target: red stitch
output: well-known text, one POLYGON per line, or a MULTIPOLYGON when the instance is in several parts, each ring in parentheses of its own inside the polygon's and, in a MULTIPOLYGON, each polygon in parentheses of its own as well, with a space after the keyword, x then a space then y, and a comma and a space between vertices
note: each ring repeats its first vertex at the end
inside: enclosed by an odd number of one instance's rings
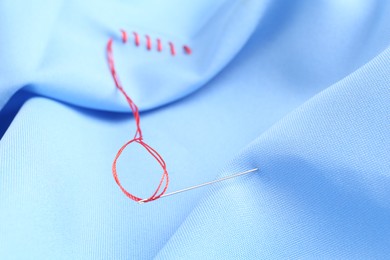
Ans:
POLYGON ((122 39, 123 43, 126 43, 128 38, 127 35, 126 31, 122 30, 121 31, 122 35, 122 39))
POLYGON ((171 42, 169 42, 170 49, 171 51, 171 55, 174 56, 175 56, 175 48, 173 43, 171 42))
MULTIPOLYGON (((150 36, 149 35, 145 35, 146 41, 146 46, 147 50, 151 50, 152 48, 152 41, 150 36)), ((137 46, 141 45, 140 44, 140 38, 138 33, 137 32, 133 32, 135 44, 137 46)), ((170 42, 169 41, 170 51, 172 56, 175 56, 176 54, 175 46, 174 43, 170 42)), ((184 52, 189 55, 193 54, 192 53, 192 49, 189 46, 185 45, 183 45, 184 52)), ((163 48, 161 39, 157 38, 157 51, 160 52, 161 52, 163 48)), ((122 30, 121 31, 122 35, 122 39, 125 44, 128 40, 128 37, 126 31, 122 30)))
POLYGON ((151 50, 151 40, 149 35, 144 36, 146 37, 147 43, 147 49, 150 50, 151 50))
POLYGON ((162 50, 162 44, 160 39, 157 39, 157 49, 160 53, 162 50))
POLYGON ((193 52, 192 51, 187 45, 184 45, 183 48, 185 52, 189 55, 193 52))
MULTIPOLYGON (((118 90, 123 94, 127 101, 132 111, 133 115, 135 119, 137 129, 134 138, 126 143, 120 148, 115 157, 113 163, 112 168, 113 176, 117 184, 125 195, 131 199, 135 201, 140 201, 142 199, 128 192, 122 185, 119 180, 116 168, 117 161, 126 147, 132 143, 135 142, 143 146, 150 155, 153 156, 160 165, 163 170, 163 173, 158 186, 152 196, 145 200, 142 201, 147 202, 152 201, 161 197, 166 191, 168 187, 169 182, 169 178, 166 163, 158 152, 144 142, 140 125, 140 116, 138 107, 136 105, 128 95, 124 89, 121 84, 115 68, 113 53, 112 49, 113 39, 109 38, 107 45, 107 57, 109 68, 113 78, 115 84, 118 90), (160 190, 164 182, 165 183, 164 187, 160 193, 160 190)), ((122 33, 122 36, 127 35, 122 33)))
POLYGON ((133 32, 135 38, 135 42, 136 46, 139 46, 140 45, 140 41, 139 36, 137 32, 133 32))

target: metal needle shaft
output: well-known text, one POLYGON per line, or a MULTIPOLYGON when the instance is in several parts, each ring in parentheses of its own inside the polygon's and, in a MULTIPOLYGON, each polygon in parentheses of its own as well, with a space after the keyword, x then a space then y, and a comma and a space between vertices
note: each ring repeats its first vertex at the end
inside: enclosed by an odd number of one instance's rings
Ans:
MULTIPOLYGON (((258 171, 258 168, 254 168, 254 169, 249 170, 231 175, 215 180, 204 183, 179 190, 172 192, 164 194, 160 197, 158 198, 161 198, 173 195, 187 191, 202 187, 208 185, 223 181, 229 179, 233 178, 250 173, 257 171, 258 171)), ((144 204, 147 199, 144 199, 137 202, 140 204, 144 204)))

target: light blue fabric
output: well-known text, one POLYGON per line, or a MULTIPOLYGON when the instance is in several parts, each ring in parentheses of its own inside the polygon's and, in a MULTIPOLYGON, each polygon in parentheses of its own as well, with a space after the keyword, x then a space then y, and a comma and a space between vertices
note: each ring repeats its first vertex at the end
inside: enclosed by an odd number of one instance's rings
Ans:
MULTIPOLYGON (((319 258, 387 258, 390 250, 390 18, 390 1, 193 1, 187 4, 180 1, 50 1, 21 1, 1 0, 0 5, 0 219, 0 259, 205 259, 319 258), (169 192, 257 166, 261 170, 257 173, 142 205, 137 204, 123 195, 112 178, 111 165, 118 148, 134 135, 135 125, 125 100, 116 89, 107 66, 105 48, 109 36, 115 38, 114 51, 120 77, 127 91, 142 110, 141 123, 146 141, 159 151, 167 162, 171 180, 169 192), (144 45, 144 34, 192 47, 194 53, 187 57, 179 50, 175 57, 170 56, 165 43, 163 53, 120 43, 119 28, 140 33, 144 45)), ((122 156, 117 169, 127 190, 141 197, 149 197, 158 183, 161 169, 140 147, 131 146, 122 156)))

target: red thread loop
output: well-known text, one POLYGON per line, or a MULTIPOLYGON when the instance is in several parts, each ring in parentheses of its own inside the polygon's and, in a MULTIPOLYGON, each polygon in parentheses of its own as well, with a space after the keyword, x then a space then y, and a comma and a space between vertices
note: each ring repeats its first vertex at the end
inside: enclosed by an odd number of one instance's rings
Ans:
POLYGON ((173 43, 171 42, 169 42, 170 49, 171 51, 171 55, 174 56, 175 56, 175 48, 173 43))
POLYGON ((137 46, 141 45, 140 44, 140 41, 139 36, 137 32, 133 32, 135 40, 136 47, 137 46))
POLYGON ((123 30, 121 30, 122 35, 122 39, 123 43, 126 43, 128 38, 127 36, 127 32, 123 30))
POLYGON ((147 43, 147 50, 151 50, 151 39, 149 35, 144 36, 146 37, 147 43))
POLYGON ((162 44, 160 39, 157 39, 157 49, 160 53, 162 50, 162 44))
POLYGON ((183 48, 185 52, 189 55, 192 53, 192 50, 190 49, 191 48, 186 45, 184 45, 183 48))
MULTIPOLYGON (((147 202, 155 200, 161 197, 166 191, 168 187, 169 182, 169 178, 167 169, 166 164, 161 155, 155 150, 143 141, 142 131, 140 125, 140 120, 139 109, 123 88, 116 71, 114 62, 113 51, 112 52, 113 39, 109 38, 107 45, 107 58, 109 67, 115 84, 117 88, 123 95, 126 99, 130 107, 134 117, 136 124, 136 132, 133 139, 124 144, 119 150, 116 155, 113 162, 112 168, 113 176, 117 184, 125 195, 131 199, 138 202, 143 199, 136 196, 128 192, 122 185, 118 177, 117 171, 116 169, 117 161, 127 146, 133 143, 137 143, 144 147, 149 154, 157 161, 163 170, 163 174, 162 175, 158 186, 153 195, 143 202, 147 202)), ((122 40, 125 44, 127 40, 127 35, 125 31, 122 30, 122 40)), ((138 35, 134 33, 137 45, 138 35)))

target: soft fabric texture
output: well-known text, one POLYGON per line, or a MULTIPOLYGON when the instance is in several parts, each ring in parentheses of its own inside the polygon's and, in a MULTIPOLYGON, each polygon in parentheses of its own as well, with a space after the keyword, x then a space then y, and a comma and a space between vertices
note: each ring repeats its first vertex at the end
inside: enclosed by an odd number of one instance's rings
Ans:
MULTIPOLYGON (((170 259, 367 258, 386 259, 390 254, 390 16, 390 2, 386 1, 226 1, 118 1, 20 1, 2 0, 0 7, 0 259, 170 259), (145 139, 164 156, 170 175, 169 192, 241 171, 258 167, 260 172, 141 205, 129 200, 119 189, 112 177, 111 168, 116 151, 134 135, 135 124, 125 100, 116 89, 107 65, 105 47, 110 36, 114 38, 114 53, 120 78, 127 91, 141 109, 141 123, 145 139), (136 31, 141 35, 141 46, 121 43, 121 28, 129 32, 136 31), (189 45, 194 52, 187 56, 180 48, 174 58, 169 53, 167 41, 189 45), (163 52, 145 49, 145 34, 154 39, 161 38, 164 44, 163 52)), ((154 191, 162 170, 140 147, 130 146, 118 161, 118 171, 123 185, 134 194, 146 198, 154 191)))

